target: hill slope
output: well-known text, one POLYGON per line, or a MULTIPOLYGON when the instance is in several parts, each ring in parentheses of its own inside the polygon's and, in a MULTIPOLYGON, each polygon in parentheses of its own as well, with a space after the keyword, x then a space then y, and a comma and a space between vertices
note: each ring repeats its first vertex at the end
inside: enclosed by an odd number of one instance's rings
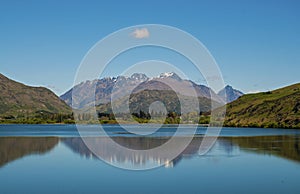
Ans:
POLYGON ((72 112, 69 106, 52 92, 48 89, 43 87, 30 87, 12 80, 8 78, 1 74, 0 75, 0 117, 24 117, 31 116, 37 113, 37 112, 56 113, 68 114, 72 112))
POLYGON ((235 101, 227 105, 227 111, 225 124, 228 126, 270 127, 295 128, 300 128, 300 83, 272 91, 254 94, 248 94, 241 97, 235 101))

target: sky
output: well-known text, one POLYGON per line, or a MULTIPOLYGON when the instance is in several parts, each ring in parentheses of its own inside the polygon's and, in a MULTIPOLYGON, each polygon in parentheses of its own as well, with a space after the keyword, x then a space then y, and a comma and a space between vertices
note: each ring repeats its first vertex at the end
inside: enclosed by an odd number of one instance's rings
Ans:
MULTIPOLYGON (((159 24, 173 26, 189 33, 203 43, 215 59, 222 73, 225 83, 246 93, 270 90, 300 82, 300 1, 294 0, 269 0, 207 1, 192 1, 188 0, 180 1, 143 1, 139 0, 133 1, 45 1, 28 1, 1 0, 0 5, 0 72, 10 78, 29 85, 48 87, 58 95, 62 94, 72 87, 77 69, 86 54, 97 42, 115 31, 131 26, 145 24, 159 24)), ((103 76, 116 76, 131 65, 142 60, 163 59, 171 63, 181 61, 184 65, 184 59, 180 59, 159 48, 141 48, 124 54, 112 62, 109 70, 105 71, 103 76)), ((190 68, 182 68, 196 83, 202 83, 202 79, 190 68)))

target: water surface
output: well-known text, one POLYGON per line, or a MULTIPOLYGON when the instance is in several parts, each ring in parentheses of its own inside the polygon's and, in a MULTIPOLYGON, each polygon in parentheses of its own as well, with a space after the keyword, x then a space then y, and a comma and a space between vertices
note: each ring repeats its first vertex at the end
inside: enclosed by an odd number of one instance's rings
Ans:
MULTIPOLYGON (((140 171, 132 171, 115 168, 100 160, 87 148, 79 136, 74 125, 0 125, 0 193, 144 193, 237 193, 300 193, 299 183, 300 173, 300 134, 298 130, 268 129, 251 129, 227 128, 223 129, 221 135, 213 147, 206 155, 200 156, 198 151, 205 128, 199 128, 196 136, 188 147, 177 157, 171 161, 167 161, 160 156, 129 155, 108 152, 104 147, 99 146, 98 150, 103 156, 116 162, 132 165, 138 165, 144 162, 149 162, 150 158, 154 162, 161 162, 164 166, 152 170, 140 171)), ((135 149, 148 149, 162 144, 177 129, 171 126, 167 126, 154 136, 139 137, 126 133, 118 125, 106 127, 108 134, 112 135, 113 140, 121 145, 135 149)), ((94 126, 89 126, 90 133, 89 138, 96 142, 107 142, 107 137, 92 135, 94 126)))

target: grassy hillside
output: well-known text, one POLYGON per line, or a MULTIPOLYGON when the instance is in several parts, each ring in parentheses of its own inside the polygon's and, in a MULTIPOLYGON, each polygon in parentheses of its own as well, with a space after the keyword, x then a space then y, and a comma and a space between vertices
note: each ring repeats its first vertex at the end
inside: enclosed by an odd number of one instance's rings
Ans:
POLYGON ((42 87, 31 87, 14 81, 0 74, 0 120, 11 120, 24 118, 45 117, 54 116, 54 114, 61 114, 59 115, 71 114, 71 108, 51 91, 49 89, 42 87))
POLYGON ((272 91, 254 94, 248 94, 241 97, 235 101, 227 105, 227 111, 225 124, 228 126, 234 126, 257 127, 265 127, 296 128, 300 128, 300 84, 295 84, 290 86, 279 89, 272 91))

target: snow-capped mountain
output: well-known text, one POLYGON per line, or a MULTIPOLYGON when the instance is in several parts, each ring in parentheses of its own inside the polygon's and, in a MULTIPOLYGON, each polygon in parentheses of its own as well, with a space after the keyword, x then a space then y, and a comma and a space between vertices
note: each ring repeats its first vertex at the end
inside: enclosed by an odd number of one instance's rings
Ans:
POLYGON ((72 99, 73 101, 73 108, 83 108, 86 106, 93 105, 94 98, 96 105, 101 104, 109 103, 111 99, 115 100, 131 94, 146 90, 173 90, 180 94, 184 96, 191 96, 204 97, 219 102, 224 102, 222 98, 211 89, 208 87, 203 85, 199 85, 190 80, 184 80, 177 75, 177 74, 173 72, 163 73, 156 77, 149 78, 145 74, 139 73, 135 73, 128 77, 125 76, 111 77, 90 81, 86 81, 79 84, 74 87, 61 96, 61 97, 67 104, 72 105, 72 99), (95 93, 92 92, 93 88, 95 89, 95 93), (194 94, 191 93, 192 90, 194 94), (73 91, 74 93, 72 97, 73 91))

